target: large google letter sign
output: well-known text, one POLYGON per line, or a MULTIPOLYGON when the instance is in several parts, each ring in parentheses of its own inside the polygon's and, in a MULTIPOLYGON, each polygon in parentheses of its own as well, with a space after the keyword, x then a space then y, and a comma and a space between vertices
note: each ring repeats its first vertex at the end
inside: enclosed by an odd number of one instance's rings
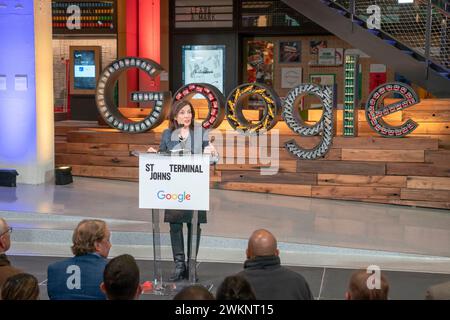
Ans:
MULTIPOLYGON (((267 131, 274 127, 281 116, 292 131, 302 136, 311 136, 320 135, 322 139, 313 149, 304 149, 293 140, 286 142, 285 146, 289 152, 301 159, 315 159, 324 156, 330 149, 335 132, 336 86, 320 86, 313 84, 301 84, 290 91, 283 103, 275 91, 263 84, 255 83, 249 83, 238 86, 233 90, 226 99, 217 88, 209 84, 195 83, 185 85, 176 92, 172 99, 171 92, 133 92, 130 99, 134 102, 154 102, 154 107, 148 116, 138 122, 123 116, 118 110, 113 101, 113 91, 120 74, 130 68, 137 68, 148 74, 153 79, 164 70, 159 64, 151 60, 135 57, 126 57, 113 62, 105 68, 100 76, 96 93, 96 103, 101 116, 112 127, 120 131, 130 133, 141 133, 156 127, 166 118, 172 102, 184 99, 190 100, 194 95, 199 94, 204 96, 208 103, 209 113, 201 125, 206 129, 217 128, 225 117, 233 128, 245 134, 259 134, 267 131), (308 94, 316 95, 321 99, 323 106, 323 116, 317 123, 311 126, 307 125, 299 114, 298 107, 301 97, 308 94), (265 105, 264 112, 257 123, 249 123, 243 115, 244 103, 250 95, 259 95, 265 105)), ((419 99, 413 89, 402 83, 387 83, 375 89, 369 96, 366 106, 366 117, 369 124, 374 131, 385 137, 401 137, 407 135, 417 128, 417 124, 409 118, 405 123, 398 127, 391 126, 384 122, 382 117, 392 113, 417 104, 419 99), (392 92, 401 95, 403 99, 391 105, 384 106, 384 98, 392 92)))

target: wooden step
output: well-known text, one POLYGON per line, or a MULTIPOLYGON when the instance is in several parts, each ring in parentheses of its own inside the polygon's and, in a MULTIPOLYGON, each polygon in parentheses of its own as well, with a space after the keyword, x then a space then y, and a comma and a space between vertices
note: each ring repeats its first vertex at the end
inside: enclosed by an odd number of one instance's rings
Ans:
POLYGON ((102 166, 129 167, 138 167, 139 163, 139 158, 132 156, 105 156, 82 154, 56 154, 55 158, 55 162, 59 165, 79 165, 102 166))
POLYGON ((406 177, 400 176, 380 176, 354 175, 332 174, 318 174, 317 179, 317 185, 326 185, 359 186, 366 187, 364 186, 377 187, 406 187, 406 177))
POLYGON ((450 190, 450 178, 446 177, 426 177, 412 176, 408 176, 407 179, 407 188, 410 189, 419 189, 440 190, 450 190))
POLYGON ((405 188, 401 190, 401 200, 410 200, 433 201, 440 201, 450 203, 450 190, 433 190, 415 189, 405 188))
POLYGON ((386 174, 389 175, 414 176, 430 176, 434 177, 438 176, 446 177, 450 177, 450 165, 443 165, 428 163, 386 163, 386 174))
POLYGON ((400 199, 400 188, 374 187, 350 186, 312 186, 311 193, 313 197, 321 198, 342 199, 351 199, 355 200, 368 199, 400 199))
POLYGON ((387 204, 401 205, 405 206, 422 207, 427 208, 446 209, 450 209, 450 202, 432 201, 409 200, 397 199, 381 199, 383 200, 377 199, 365 199, 364 202, 378 203, 387 204))
POLYGON ((304 173, 314 173, 337 174, 369 175, 386 175, 386 167, 385 163, 379 162, 368 162, 346 161, 322 161, 322 162, 314 160, 301 160, 297 162, 297 172, 304 173))
POLYGON ((423 150, 382 150, 360 149, 342 149, 342 160, 359 161, 399 162, 405 163, 406 162, 424 162, 425 158, 423 150))
POLYGON ((286 184, 317 185, 317 174, 305 173, 278 173, 274 175, 262 175, 257 171, 223 171, 221 177, 221 182, 234 182, 272 184, 286 184))
POLYGON ((136 134, 131 134, 120 132, 114 130, 102 131, 96 131, 80 130, 78 131, 69 132, 67 136, 67 141, 71 143, 73 142, 82 143, 112 143, 143 144, 147 144, 151 143, 155 141, 159 141, 161 137, 161 133, 151 132, 142 133, 136 134))
POLYGON ((401 120, 405 121, 411 119, 416 122, 420 123, 425 122, 445 122, 450 123, 450 110, 431 110, 421 111, 411 110, 407 109, 407 110, 401 112, 402 118, 401 120))
POLYGON ((442 150, 426 150, 425 153, 425 162, 429 162, 435 164, 441 165, 448 166, 450 167, 450 150, 444 150, 440 149, 442 150))
POLYGON ((215 186, 220 189, 229 190, 244 191, 248 191, 262 193, 267 193, 284 195, 295 196, 302 196, 311 197, 311 186, 307 185, 278 184, 247 183, 237 182, 223 182, 219 183, 216 183, 215 186))

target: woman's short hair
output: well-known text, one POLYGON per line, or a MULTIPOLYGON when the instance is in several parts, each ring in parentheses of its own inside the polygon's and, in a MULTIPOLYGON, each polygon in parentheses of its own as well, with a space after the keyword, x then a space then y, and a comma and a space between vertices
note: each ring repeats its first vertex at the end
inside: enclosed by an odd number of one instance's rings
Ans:
POLYGON ((250 283, 242 276, 236 275, 226 277, 222 283, 219 287, 216 293, 216 300, 256 300, 256 296, 252 287, 250 283))
POLYGON ((75 229, 72 238, 73 244, 71 248, 74 255, 79 256, 95 252, 96 250, 95 243, 104 239, 106 235, 106 225, 105 221, 93 219, 91 220, 86 219, 86 220, 81 221, 75 229))
POLYGON ((33 275, 25 273, 19 273, 8 278, 3 285, 1 289, 1 296, 2 300, 35 300, 39 299, 39 288, 37 279, 33 275))
POLYGON ((193 129, 194 127, 195 111, 192 105, 189 101, 185 100, 179 100, 172 105, 169 115, 169 127, 171 131, 175 130, 180 127, 179 126, 175 119, 180 110, 187 105, 189 105, 191 110, 192 118, 191 124, 190 125, 190 129, 193 129))

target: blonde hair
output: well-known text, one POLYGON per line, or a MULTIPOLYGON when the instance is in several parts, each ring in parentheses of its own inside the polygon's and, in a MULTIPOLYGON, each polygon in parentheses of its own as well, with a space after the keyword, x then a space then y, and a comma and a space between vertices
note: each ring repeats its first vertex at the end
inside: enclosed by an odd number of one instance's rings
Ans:
POLYGON ((72 251, 75 256, 79 256, 84 255, 88 253, 92 253, 96 251, 95 243, 104 239, 106 235, 106 222, 102 220, 98 220, 94 219, 90 220, 86 219, 86 220, 81 221, 75 229, 72 238, 73 244, 71 248, 72 251))

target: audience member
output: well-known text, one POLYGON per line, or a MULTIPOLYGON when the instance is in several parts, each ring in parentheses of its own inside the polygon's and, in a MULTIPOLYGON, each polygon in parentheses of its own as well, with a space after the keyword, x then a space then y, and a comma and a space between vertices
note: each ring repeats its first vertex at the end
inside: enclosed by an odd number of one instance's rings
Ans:
POLYGON ((426 296, 426 300, 450 300, 450 281, 432 286, 427 289, 426 296))
POLYGON ((3 218, 0 218, 0 288, 8 278, 14 275, 22 272, 22 271, 12 266, 6 255, 6 253, 9 249, 11 245, 10 236, 12 229, 3 218))
POLYGON ((216 300, 257 300, 253 289, 250 283, 242 276, 236 275, 226 277, 222 283, 219 287, 216 293, 216 300))
POLYGON ((105 294, 101 291, 100 286, 103 280, 103 274, 107 261, 108 254, 111 247, 109 229, 105 222, 101 220, 82 220, 73 232, 73 244, 71 248, 74 255, 74 257, 51 264, 48 268, 48 281, 47 285, 48 295, 51 300, 106 300, 105 294))
POLYGON ((173 300, 214 300, 214 296, 203 286, 199 285, 192 285, 182 289, 179 293, 176 294, 173 300))
POLYGON ((348 290, 345 295, 347 300, 388 300, 389 285, 386 279, 383 274, 380 274, 378 289, 377 286, 377 279, 372 283, 367 283, 373 280, 368 277, 375 277, 376 274, 371 273, 366 270, 358 270, 353 273, 350 279, 348 290))
POLYGON ((103 281, 101 285, 101 289, 106 295, 108 300, 137 300, 142 292, 142 288, 139 282, 140 280, 140 274, 139 269, 135 260, 131 255, 125 254, 113 258, 106 266, 103 275, 103 281))
POLYGON ((33 275, 25 273, 20 273, 12 276, 8 278, 1 288, 1 300, 39 300, 39 287, 37 279, 33 275))
POLYGON ((254 232, 251 236, 248 242, 248 247, 246 251, 247 259, 244 264, 244 270, 238 274, 244 276, 252 286, 258 300, 311 300, 313 297, 308 284, 302 275, 282 266, 279 257, 279 251, 277 247, 277 242, 273 234, 266 230, 262 229, 254 232))

